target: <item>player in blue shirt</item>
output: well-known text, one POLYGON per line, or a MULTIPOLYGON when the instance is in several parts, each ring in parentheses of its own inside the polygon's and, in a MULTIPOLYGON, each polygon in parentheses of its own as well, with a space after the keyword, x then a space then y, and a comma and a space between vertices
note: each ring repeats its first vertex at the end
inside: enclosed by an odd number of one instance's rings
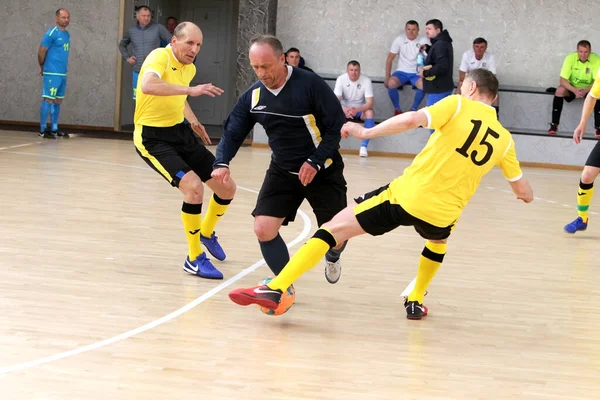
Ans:
POLYGON ((58 132, 58 123, 61 103, 65 95, 67 79, 67 70, 68 58, 70 50, 70 33, 65 31, 70 21, 70 14, 66 9, 62 8, 56 11, 55 16, 56 25, 47 31, 42 39, 38 53, 38 62, 40 66, 40 74, 43 78, 42 102, 40 112, 40 137, 55 139, 58 136, 69 137, 68 133, 58 132), (50 113, 52 125, 50 131, 47 130, 47 123, 48 113, 50 113))

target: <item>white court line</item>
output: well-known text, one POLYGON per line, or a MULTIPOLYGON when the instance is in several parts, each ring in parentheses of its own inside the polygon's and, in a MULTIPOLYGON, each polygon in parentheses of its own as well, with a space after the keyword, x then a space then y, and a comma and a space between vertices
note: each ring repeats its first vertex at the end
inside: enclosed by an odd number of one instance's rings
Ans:
POLYGON ((408 285, 401 294, 401 297, 408 297, 409 295, 413 290, 416 283, 416 276, 408 285))
MULTIPOLYGON (((254 264, 228 279, 188 304, 173 312, 142 326, 129 331, 95 343, 47 357, 7 367, 0 368, 0 375, 22 370, 70 357, 97 349, 123 340, 147 331, 172 320, 178 317, 197 306, 250 273, 254 271, 265 263, 263 258, 254 264)), ((311 227, 311 223, 307 214, 300 210, 297 210, 304 222, 304 227, 302 232, 292 241, 287 245, 288 249, 294 246, 306 238, 310 232, 311 227)), ((147 167, 139 167, 130 165, 104 162, 100 161, 56 156, 52 156, 29 153, 10 152, 17 154, 41 156, 94 163, 151 170, 147 167)), ((238 188, 254 193, 259 193, 254 190, 238 186, 238 188)))
MULTIPOLYGON (((138 166, 125 164, 115 163, 98 160, 86 159, 82 158, 78 158, 59 156, 35 153, 22 152, 10 151, 4 151, 6 153, 31 156, 51 158, 91 163, 99 164, 104 165, 117 166, 151 171, 151 169, 148 169, 147 165, 142 165, 138 166)), ((251 191, 250 189, 245 189, 251 191)))
POLYGON ((4 147, 0 147, 0 151, 10 149, 22 147, 29 146, 35 144, 41 144, 42 142, 43 141, 39 141, 37 142, 33 142, 17 145, 10 146, 4 147))

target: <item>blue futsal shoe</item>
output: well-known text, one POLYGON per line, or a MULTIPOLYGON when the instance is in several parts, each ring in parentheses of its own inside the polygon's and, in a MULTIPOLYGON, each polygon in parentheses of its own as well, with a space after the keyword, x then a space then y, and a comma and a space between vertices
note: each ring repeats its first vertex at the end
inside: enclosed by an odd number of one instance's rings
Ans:
POLYGON ((570 223, 566 225, 565 224, 564 231, 567 233, 573 234, 577 232, 578 231, 585 231, 587 228, 588 222, 584 223, 582 217, 578 217, 577 219, 570 223))
POLYGON ((205 253, 201 253, 194 261, 190 261, 189 256, 187 257, 185 262, 183 268, 186 273, 199 276, 203 278, 212 279, 223 279, 223 274, 218 270, 214 266, 211 262, 207 257, 205 253))
POLYGON ((206 237, 200 234, 200 239, 201 243, 205 246, 209 253, 215 258, 220 261, 225 261, 226 255, 223 249, 217 239, 219 238, 215 235, 214 231, 210 237, 206 237))

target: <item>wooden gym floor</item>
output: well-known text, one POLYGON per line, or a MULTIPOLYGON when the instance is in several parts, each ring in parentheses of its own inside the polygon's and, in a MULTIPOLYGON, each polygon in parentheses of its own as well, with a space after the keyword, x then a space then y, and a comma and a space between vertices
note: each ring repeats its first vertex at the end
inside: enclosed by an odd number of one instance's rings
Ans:
MULTIPOLYGON (((190 276, 181 271, 187 248, 180 221, 181 195, 138 158, 130 141, 76 137, 53 141, 38 139, 34 133, 4 131, 0 133, 0 382, 1 399, 317 399, 597 399, 600 392, 600 245, 600 218, 594 212, 588 231, 569 237, 561 228, 576 217, 575 201, 579 172, 525 168, 538 200, 528 205, 517 201, 497 168, 488 175, 467 208, 450 241, 445 261, 425 298, 431 314, 421 321, 407 321, 400 294, 415 275, 423 240, 409 227, 378 238, 363 237, 352 240, 343 256, 343 275, 338 284, 332 286, 324 280, 322 264, 296 282, 296 304, 282 317, 268 317, 253 307, 238 307, 226 297, 231 288, 253 285, 268 274, 252 230, 251 211, 270 157, 267 149, 243 148, 232 164, 233 177, 240 187, 234 202, 216 230, 229 258, 218 266, 225 275, 224 281, 210 281, 190 276)), ((381 186, 401 173, 409 159, 373 157, 361 160, 356 154, 345 154, 349 197, 381 186)), ((281 232, 294 251, 317 229, 311 211, 305 204, 295 223, 281 232)))

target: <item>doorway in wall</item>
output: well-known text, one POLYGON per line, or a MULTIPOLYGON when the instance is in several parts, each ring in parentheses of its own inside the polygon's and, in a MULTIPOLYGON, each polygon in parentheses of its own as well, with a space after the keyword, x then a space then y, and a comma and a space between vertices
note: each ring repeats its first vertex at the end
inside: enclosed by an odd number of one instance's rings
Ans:
MULTIPOLYGON (((195 63, 197 71, 191 85, 210 83, 223 89, 225 93, 218 97, 201 96, 196 98, 189 97, 188 102, 201 123, 205 125, 210 136, 216 138, 221 136, 222 126, 235 101, 235 80, 237 49, 237 25, 239 9, 239 0, 125 0, 124 11, 124 32, 136 24, 134 8, 145 4, 153 10, 153 21, 165 25, 167 17, 174 16, 180 21, 191 21, 200 27, 203 33, 203 45, 195 63)), ((122 59, 120 86, 119 129, 123 131, 133 131, 133 117, 135 106, 132 96, 132 67, 122 59)))

